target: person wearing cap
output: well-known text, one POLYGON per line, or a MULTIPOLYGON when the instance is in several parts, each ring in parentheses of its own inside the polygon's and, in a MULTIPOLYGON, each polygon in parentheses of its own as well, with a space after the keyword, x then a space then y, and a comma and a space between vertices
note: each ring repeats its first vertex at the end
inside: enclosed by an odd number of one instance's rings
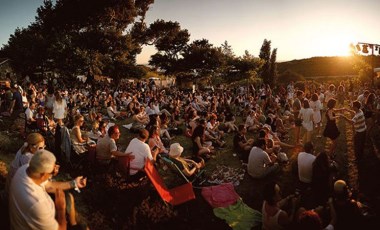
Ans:
POLYGON ((334 184, 334 190, 333 194, 334 200, 334 206, 337 216, 336 229, 359 229, 363 227, 363 217, 361 213, 360 206, 361 208, 361 203, 352 198, 352 194, 349 188, 344 180, 337 180, 334 184))
POLYGON ((181 156, 183 151, 183 147, 178 143, 172 143, 170 147, 169 153, 169 157, 186 176, 190 177, 192 176, 202 168, 205 166, 205 162, 202 158, 192 159, 188 159, 181 156))
MULTIPOLYGON (((70 225, 68 226, 66 220, 66 206, 65 195, 63 190, 84 188, 86 185, 86 178, 78 177, 72 181, 62 182, 58 182, 49 180, 58 173, 58 168, 56 164, 56 159, 53 153, 43 149, 41 149, 34 154, 29 163, 24 165, 18 169, 12 180, 9 195, 9 212, 11 229, 37 229, 42 230, 63 229, 67 229, 67 227, 76 226, 75 209, 74 203, 70 203, 68 208, 70 225), (48 194, 48 193, 55 193, 55 203, 48 194)), ((73 195, 68 195, 69 201, 73 202, 73 195)))

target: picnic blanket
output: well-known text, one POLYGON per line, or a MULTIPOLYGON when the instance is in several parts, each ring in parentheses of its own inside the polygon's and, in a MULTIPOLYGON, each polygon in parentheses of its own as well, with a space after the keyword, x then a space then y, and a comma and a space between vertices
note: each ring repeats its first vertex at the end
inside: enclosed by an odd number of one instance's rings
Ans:
POLYGON ((233 187, 232 183, 225 183, 227 184, 216 185, 214 186, 204 187, 203 186, 201 194, 209 204, 214 208, 223 207, 227 207, 233 204, 235 204, 240 197, 236 192, 233 187))
POLYGON ((220 218, 225 220, 230 227, 235 230, 249 230, 254 227, 261 225, 262 221, 262 214, 258 211, 251 208, 244 203, 242 199, 238 199, 236 204, 225 207, 215 208, 213 211, 215 215, 220 218))
POLYGON ((218 184, 231 183, 235 186, 237 186, 240 184, 240 180, 244 180, 245 170, 241 168, 234 168, 223 165, 218 165, 216 168, 209 177, 208 182, 212 184, 218 184))

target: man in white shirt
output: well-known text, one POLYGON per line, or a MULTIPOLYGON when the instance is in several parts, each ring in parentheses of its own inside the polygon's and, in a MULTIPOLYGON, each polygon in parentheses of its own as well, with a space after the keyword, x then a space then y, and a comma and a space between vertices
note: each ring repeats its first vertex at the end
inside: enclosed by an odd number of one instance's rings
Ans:
POLYGON ((259 139, 256 144, 256 146, 252 148, 249 155, 247 169, 248 169, 248 173, 251 177, 256 178, 263 178, 275 171, 279 168, 278 164, 274 162, 275 160, 273 157, 272 160, 266 151, 265 153, 266 145, 266 141, 262 139, 259 139))
MULTIPOLYGON (((54 154, 46 150, 42 149, 36 152, 31 159, 29 164, 26 164, 18 169, 12 180, 9 195, 9 212, 11 229, 29 229, 48 230, 67 229, 66 214, 66 204, 64 190, 75 188, 82 188, 86 186, 86 179, 82 177, 77 177, 74 181, 58 182, 49 180, 52 176, 57 174, 58 170, 54 154), (48 194, 48 193, 55 193, 55 203, 48 194)), ((72 226, 76 224, 74 205, 72 203, 69 215, 69 219, 72 226)), ((73 201, 73 196, 69 195, 71 203, 73 201)))
POLYGON ((25 116, 26 122, 28 126, 28 128, 33 129, 37 129, 37 126, 34 114, 35 112, 36 103, 32 102, 29 107, 25 110, 25 116))
POLYGON ((130 165, 130 175, 134 178, 132 179, 137 179, 142 177, 146 175, 143 171, 145 164, 146 159, 148 159, 152 161, 156 161, 156 159, 157 155, 159 151, 158 147, 155 151, 151 152, 149 145, 146 142, 149 136, 149 132, 145 129, 141 129, 139 133, 138 137, 131 140, 126 150, 125 149, 125 153, 131 153, 131 156, 135 158, 131 160, 130 165))
POLYGON ((297 159, 298 165, 298 169, 299 179, 302 183, 309 184, 312 182, 312 175, 313 163, 316 157, 316 156, 313 155, 313 152, 314 148, 312 143, 307 141, 304 145, 304 152, 300 152, 298 155, 297 159))

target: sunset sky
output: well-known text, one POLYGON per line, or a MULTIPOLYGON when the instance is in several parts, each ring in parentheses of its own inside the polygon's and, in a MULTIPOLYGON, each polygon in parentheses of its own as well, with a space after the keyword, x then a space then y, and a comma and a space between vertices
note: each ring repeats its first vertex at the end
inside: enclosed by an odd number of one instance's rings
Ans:
MULTIPOLYGON (((178 21, 183 29, 188 29, 191 35, 191 40, 206 38, 216 46, 220 46, 226 39, 232 47, 236 55, 240 56, 247 50, 257 57, 264 38, 272 40, 272 48, 278 48, 277 60, 281 61, 306 58, 314 56, 335 56, 348 55, 348 47, 350 43, 364 42, 380 44, 380 31, 379 27, 380 17, 380 0, 374 0, 256 0, 156 0, 147 14, 147 22, 150 23, 158 19, 178 21)), ((27 27, 34 19, 37 7, 42 4, 44 0, 0 0, 0 46, 7 43, 9 37, 17 27, 27 27)), ((137 63, 147 63, 150 55, 154 53, 154 47, 146 47, 137 59, 137 63)))

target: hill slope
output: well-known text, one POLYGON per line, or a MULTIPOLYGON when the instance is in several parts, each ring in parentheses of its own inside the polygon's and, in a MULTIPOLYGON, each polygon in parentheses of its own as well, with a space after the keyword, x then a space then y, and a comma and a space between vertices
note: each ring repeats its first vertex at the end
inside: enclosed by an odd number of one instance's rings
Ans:
POLYGON ((353 63, 351 57, 312 57, 312 58, 297 60, 293 60, 291 61, 278 63, 278 70, 280 74, 288 70, 301 74, 305 77, 324 76, 336 76, 349 75, 353 75, 357 74, 353 69, 353 63))

